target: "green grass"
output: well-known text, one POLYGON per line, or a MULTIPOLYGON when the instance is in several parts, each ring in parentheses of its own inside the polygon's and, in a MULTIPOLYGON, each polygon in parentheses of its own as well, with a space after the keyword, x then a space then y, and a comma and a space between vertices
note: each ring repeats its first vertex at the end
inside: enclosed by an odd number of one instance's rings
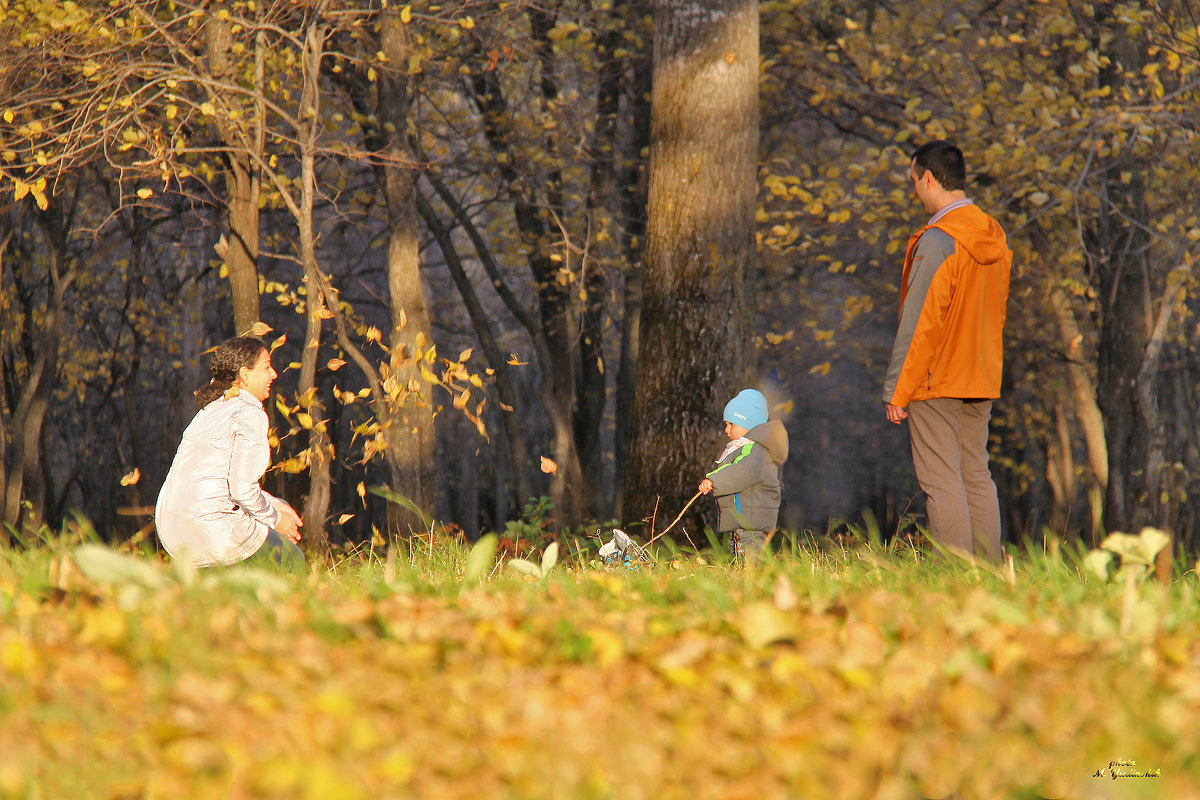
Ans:
POLYGON ((731 797, 1074 797, 1195 797, 1200 771, 1193 745, 1200 730, 1200 617, 1194 572, 1165 587, 1130 571, 1107 582, 1088 573, 1082 551, 1029 552, 1005 569, 930 558, 864 541, 830 549, 786 546, 787 555, 741 570, 714 554, 660 553, 660 563, 631 572, 565 558, 542 580, 502 565, 465 582, 469 551, 449 541, 393 559, 369 551, 293 579, 238 570, 188 572, 144 554, 128 557, 144 569, 92 580, 75 563, 78 532, 0 556, 0 798, 50 798, 731 797), (1092 777, 1094 772, 1124 758, 1159 778, 1092 777))

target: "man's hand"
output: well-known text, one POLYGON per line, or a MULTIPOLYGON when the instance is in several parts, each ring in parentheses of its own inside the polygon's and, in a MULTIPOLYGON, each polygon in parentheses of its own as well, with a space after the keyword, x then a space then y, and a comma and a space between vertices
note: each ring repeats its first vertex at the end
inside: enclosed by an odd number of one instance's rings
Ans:
POLYGON ((297 529, 303 525, 303 521, 298 514, 289 504, 284 503, 277 506, 279 513, 279 517, 275 528, 280 534, 294 543, 298 543, 301 537, 301 533, 297 529))
POLYGON ((698 491, 702 494, 708 494, 712 492, 713 488, 713 483, 707 477, 699 483, 698 491))
POLYGON ((885 406, 886 418, 894 424, 898 424, 908 416, 907 412, 904 408, 887 403, 885 406))

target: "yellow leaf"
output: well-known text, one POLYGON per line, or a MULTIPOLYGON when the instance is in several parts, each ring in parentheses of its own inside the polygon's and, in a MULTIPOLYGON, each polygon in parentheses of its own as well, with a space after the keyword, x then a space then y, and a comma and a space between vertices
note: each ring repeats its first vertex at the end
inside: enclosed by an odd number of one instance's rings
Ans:
POLYGON ((137 191, 138 197, 142 199, 147 199, 153 196, 153 191, 149 188, 142 188, 137 191))
POLYGON ((46 211, 48 207, 48 200, 44 194, 35 192, 34 196, 36 204, 40 210, 46 211))
POLYGON ((303 429, 312 429, 313 425, 313 418, 308 412, 301 412, 297 414, 297 418, 303 429))
POLYGON ((135 485, 140 479, 140 469, 135 467, 135 469, 123 476, 120 480, 120 485, 123 486, 135 485))
POLYGON ((346 361, 338 358, 331 358, 327 364, 328 368, 332 371, 336 371, 338 370, 347 363, 346 361))
POLYGON ((400 12, 400 19, 402 23, 407 24, 411 22, 412 14, 411 5, 405 5, 400 12))
POLYGON ((286 342, 287 337, 285 333, 279 337, 272 342, 270 346, 270 350, 272 353, 286 342))
POLYGON ((341 525, 354 517, 356 515, 349 513, 345 513, 340 515, 338 519, 338 524, 341 525))
POLYGON ((265 323, 260 321, 256 321, 251 326, 243 335, 244 336, 261 337, 273 330, 273 328, 265 323))
POLYGON ((460 19, 458 24, 463 28, 469 30, 474 28, 475 26, 474 20, 471 16, 467 16, 461 19, 460 19))
POLYGON ((11 110, 6 109, 3 114, 4 122, 9 123, 13 122, 14 116, 11 110))
POLYGON ((530 362, 521 362, 516 354, 510 354, 509 358, 507 362, 508 364, 516 366, 523 366, 528 364, 530 362))
POLYGON ((360 497, 365 499, 366 489, 364 482, 359 482, 356 488, 356 492, 360 497))
POLYGON ((178 110, 176 106, 172 104, 167 104, 165 111, 165 116, 169 119, 175 119, 177 115, 178 110))
POLYGON ((453 402, 453 407, 456 409, 463 409, 467 404, 470 398, 470 394, 469 390, 464 390, 460 395, 456 396, 453 402))
POLYGON ((831 367, 831 363, 828 361, 810 368, 809 373, 812 374, 819 374, 826 377, 830 371, 831 367))
POLYGON ((466 362, 471 356, 473 352, 473 348, 468 348, 460 353, 458 358, 458 362, 461 363, 466 362))
POLYGON ((544 456, 540 458, 541 469, 544 473, 553 475, 557 473, 558 465, 554 461, 544 456))
POLYGON ((215 113, 215 108, 211 102, 206 102, 200 105, 200 111, 204 114, 208 116, 213 116, 215 113))
POLYGON ((30 190, 30 185, 19 179, 14 179, 14 200, 22 200, 30 190))

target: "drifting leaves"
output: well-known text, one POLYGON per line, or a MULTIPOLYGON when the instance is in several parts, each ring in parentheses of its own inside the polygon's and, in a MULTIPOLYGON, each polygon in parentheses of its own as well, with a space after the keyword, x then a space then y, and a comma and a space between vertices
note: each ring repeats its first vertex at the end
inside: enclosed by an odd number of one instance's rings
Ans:
POLYGON ((137 484, 141 477, 140 468, 135 467, 135 468, 120 479, 120 486, 128 486, 137 484))

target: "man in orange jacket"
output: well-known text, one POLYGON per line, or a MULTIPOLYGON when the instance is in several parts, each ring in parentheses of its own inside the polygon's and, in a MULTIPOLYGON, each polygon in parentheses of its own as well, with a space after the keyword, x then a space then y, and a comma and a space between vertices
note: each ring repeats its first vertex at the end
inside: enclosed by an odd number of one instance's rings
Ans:
POLYGON ((908 418, 914 464, 919 483, 926 494, 930 534, 938 542, 964 552, 999 561, 1001 528, 996 488, 988 468, 987 439, 992 400, 1000 395, 1003 350, 1002 343, 1012 259, 1003 228, 965 196, 965 164, 961 150, 951 143, 937 139, 916 149, 910 167, 915 193, 931 220, 909 239, 902 275, 899 324, 883 391, 887 420, 897 424, 908 418))

